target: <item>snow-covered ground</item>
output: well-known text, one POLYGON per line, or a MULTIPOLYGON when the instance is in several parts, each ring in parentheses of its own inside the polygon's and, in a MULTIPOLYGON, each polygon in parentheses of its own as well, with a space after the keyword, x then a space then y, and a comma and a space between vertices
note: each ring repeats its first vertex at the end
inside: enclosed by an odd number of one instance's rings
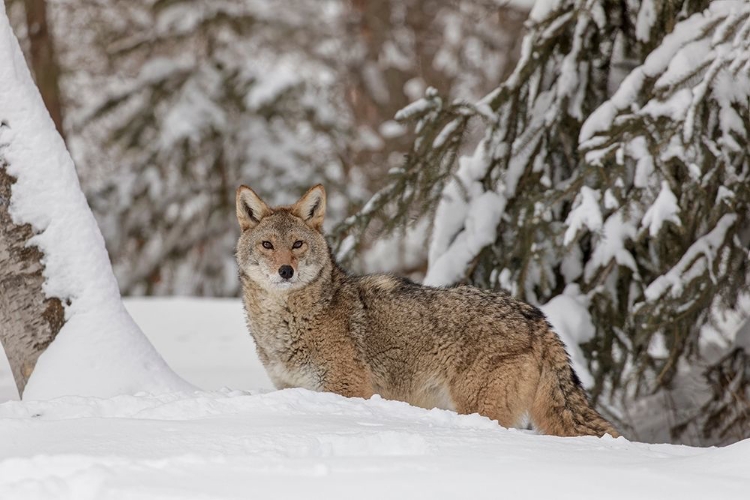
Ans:
POLYGON ((245 390, 272 390, 273 386, 255 353, 254 343, 247 331, 241 302, 237 299, 156 298, 125 298, 126 308, 134 318, 156 349, 179 375, 189 382, 205 390, 213 390, 225 388, 245 390))
MULTIPOLYGON (((0 405, 0 500, 77 499, 383 498, 611 498, 745 499, 750 489, 750 439, 722 449, 632 443, 622 438, 558 438, 505 429, 480 416, 460 416, 444 410, 424 410, 376 398, 365 401, 295 389, 273 392, 244 329, 241 306, 237 300, 142 299, 126 301, 126 306, 156 348, 182 378, 211 392, 124 396, 106 399, 70 396, 48 401, 9 401, 0 405)), ((0 370, 0 388, 9 387, 7 370, 0 370)))

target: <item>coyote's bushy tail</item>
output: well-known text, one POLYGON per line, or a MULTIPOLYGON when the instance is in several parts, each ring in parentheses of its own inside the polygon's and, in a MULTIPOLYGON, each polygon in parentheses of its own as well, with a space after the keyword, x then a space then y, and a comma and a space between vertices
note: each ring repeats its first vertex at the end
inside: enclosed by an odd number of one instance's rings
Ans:
POLYGON ((575 436, 588 435, 601 436, 608 433, 616 438, 619 434, 610 423, 606 420, 592 407, 584 390, 570 363, 569 357, 561 340, 549 327, 544 336, 544 345, 540 380, 530 413, 531 419, 535 426, 545 434, 561 436, 575 436))

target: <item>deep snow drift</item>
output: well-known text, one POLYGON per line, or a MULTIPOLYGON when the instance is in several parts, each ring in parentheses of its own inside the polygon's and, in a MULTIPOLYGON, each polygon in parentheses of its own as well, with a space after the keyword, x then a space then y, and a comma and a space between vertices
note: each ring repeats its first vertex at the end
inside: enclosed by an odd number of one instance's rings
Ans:
MULTIPOLYGON (((0 500, 70 499, 75 500, 97 499, 376 498, 568 498, 572 499, 695 498, 745 499, 750 488, 750 439, 722 449, 632 443, 622 438, 558 438, 505 429, 479 415, 463 416, 444 410, 423 410, 392 401, 351 399, 297 389, 272 392, 244 326, 241 306, 238 300, 130 299, 125 304, 165 360, 185 379, 208 390, 227 385, 236 389, 265 389, 249 392, 225 389, 209 392, 124 396, 102 399, 91 397, 66 397, 48 401, 7 402, 0 405, 0 500)), ((551 317, 559 310, 574 305, 561 303, 550 309, 551 317)))

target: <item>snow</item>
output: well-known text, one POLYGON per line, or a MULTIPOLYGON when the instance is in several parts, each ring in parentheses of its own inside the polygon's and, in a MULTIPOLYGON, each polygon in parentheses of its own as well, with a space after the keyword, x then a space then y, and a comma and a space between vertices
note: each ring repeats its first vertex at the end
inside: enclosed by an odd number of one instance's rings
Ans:
POLYGON ((454 119, 445 126, 433 141, 433 148, 439 148, 443 146, 448 138, 457 130, 461 122, 462 121, 458 119, 454 119))
MULTIPOLYGON (((257 357, 237 300, 129 299, 123 309, 99 234, 79 190, 71 161, 42 108, 15 45, 6 54, 3 37, 15 42, 0 15, 0 59, 15 62, 0 70, 0 112, 9 114, 12 126, 0 134, 19 177, 13 215, 42 231, 36 242, 49 254, 48 287, 73 301, 66 311, 71 320, 37 367, 28 396, 57 399, 0 403, 0 499, 78 498, 379 498, 385 497, 470 498, 745 498, 750 487, 750 439, 721 449, 632 443, 625 439, 557 438, 504 428, 478 415, 461 416, 444 410, 425 410, 382 399, 349 399, 297 389, 274 391, 257 357), (131 313, 150 340, 145 340, 131 313)), ((459 171, 444 192, 431 245, 428 284, 449 284, 461 279, 467 264, 494 239, 509 196, 513 196, 525 160, 512 163, 508 175, 491 188, 486 187, 487 148, 480 146, 473 157, 462 157, 459 171)), ((636 239, 638 224, 627 221, 613 191, 604 192, 604 206, 616 212, 603 220, 599 192, 585 187, 567 221, 566 244, 584 227, 592 232, 596 246, 585 275, 612 261, 637 269, 625 242, 636 239)), ((595 335, 585 297, 576 286, 571 286, 541 307, 567 346, 574 367, 587 387, 594 383, 579 345, 595 335)), ((736 220, 725 217, 714 230, 697 242, 675 268, 647 288, 646 297, 656 300, 680 284, 682 275, 712 264, 717 249, 736 220)), ((676 198, 665 182, 660 185, 642 137, 627 145, 645 150, 637 165, 635 186, 661 193, 643 217, 643 226, 655 237, 666 220, 678 224, 676 198)), ((418 226, 403 236, 373 245, 374 262, 383 265, 397 244, 413 250, 424 241, 425 226, 418 226)), ((540 96, 534 124, 514 149, 520 158, 531 154, 547 124, 547 102, 540 96)), ((746 137, 728 94, 722 91, 722 128, 730 145, 732 132, 746 137)), ((271 80, 250 99, 260 107, 294 83, 291 74, 271 80)), ((687 92, 663 102, 650 101, 641 112, 676 117, 687 92)), ((402 110, 400 118, 426 113, 441 105, 429 96, 402 110)), ((0 358, 0 401, 13 397, 8 368, 0 358)), ((621 108, 590 121, 589 137, 606 128, 621 108)), ((581 250, 575 244, 565 268, 568 275, 580 275, 581 250)), ((538 0, 531 19, 542 20, 560 1, 538 0)), ((737 345, 749 348, 750 330, 746 322, 737 335, 737 345)), ((637 29, 646 34, 653 13, 640 15, 637 29)), ((664 337, 655 335, 649 351, 664 352, 664 337)), ((389 122, 378 131, 385 136, 403 126, 389 122)), ((186 30, 197 18, 171 18, 186 30)), ((511 283, 509 268, 496 275, 500 283, 511 283)), ((449 123, 434 143, 439 147, 451 131, 449 123)), ((576 88, 569 72, 559 87, 576 88)), ((717 200, 731 201, 732 191, 718 193, 717 200)), ((355 246, 352 238, 340 247, 343 254, 355 246)), ((199 119, 175 113, 176 133, 180 118, 199 119)))
POLYGON ((45 255, 44 290, 47 296, 71 301, 65 308, 66 322, 55 340, 40 358, 25 390, 25 398, 44 399, 69 394, 108 396, 145 390, 153 392, 187 390, 191 387, 174 374, 149 343, 122 305, 103 239, 80 188, 73 162, 44 105, 27 67, 17 41, 12 32, 3 6, 0 10, 0 100, 0 150, 8 163, 8 172, 18 180, 13 186, 10 212, 15 223, 29 223, 39 233, 29 242, 41 249, 45 255))
POLYGON ((421 115, 432 109, 434 109, 436 105, 434 101, 429 100, 425 98, 421 98, 404 107, 395 114, 395 120, 400 121, 404 121, 419 115, 421 115))
POLYGON ((479 253, 485 247, 495 240, 497 228, 506 205, 506 198, 493 191, 485 191, 480 181, 484 176, 489 166, 483 141, 477 147, 472 156, 464 156, 459 159, 460 166, 455 175, 447 184, 443 192, 443 196, 436 210, 435 220, 440 222, 434 228, 428 256, 428 270, 423 283, 432 286, 450 285, 463 279, 466 267, 479 253), (468 193, 469 200, 464 199, 468 193))
POLYGON ((574 240, 577 234, 583 227, 587 227, 591 232, 595 232, 601 229, 603 221, 599 203, 601 196, 600 192, 592 189, 584 185, 577 196, 575 206, 566 219, 567 228, 564 237, 564 245, 567 246, 574 240))
MULTIPOLYGON (((713 85, 712 97, 716 100, 720 107, 719 118, 719 124, 722 131, 722 137, 721 142, 735 152, 743 151, 747 140, 748 132, 742 119, 735 109, 735 105, 747 100, 750 95, 750 77, 745 70, 745 74, 739 74, 728 72, 722 72, 716 75, 713 85), (741 140, 739 144, 735 138, 734 134, 741 140)), ((750 61, 750 53, 746 56, 750 61)), ((747 24, 750 28, 750 19, 747 24)))
MULTIPOLYGON (((206 82, 200 82, 192 79, 186 82, 173 107, 166 112, 164 119, 165 123, 164 132, 159 138, 162 148, 176 147, 181 140, 188 138, 196 144, 200 141, 200 130, 205 127, 212 127, 217 130, 224 131, 227 127, 227 121, 226 112, 216 105, 213 96, 219 92, 219 76, 215 71, 211 71, 211 76, 206 78, 206 82)), ((152 168, 155 183, 161 183, 157 168, 152 168)), ((190 72, 193 68, 180 68, 179 71, 190 72)), ((170 60, 164 59, 165 63, 172 64, 170 60)), ((148 63, 153 65, 155 60, 148 63)), ((152 194, 154 198, 159 197, 152 194)), ((195 61, 191 61, 194 66, 195 61)), ((170 75, 165 75, 165 79, 170 75)), ((140 82, 136 85, 141 86, 140 82)))
POLYGON ((596 247, 591 258, 586 264, 585 275, 586 280, 590 281, 592 277, 599 268, 607 266, 613 259, 619 264, 627 267, 637 273, 637 267, 633 255, 629 252, 625 246, 627 240, 632 240, 635 236, 636 232, 631 222, 625 220, 621 209, 609 217, 604 223, 601 233, 599 243, 596 247))
POLYGON ((620 207, 620 203, 617 199, 617 197, 613 194, 612 189, 608 188, 605 192, 604 197, 604 205, 606 209, 610 210, 614 210, 620 207))
MULTIPOLYGON (((676 93, 663 103, 649 101, 639 113, 667 116, 684 122, 683 142, 689 143, 692 137, 697 107, 704 99, 709 87, 718 76, 726 72, 727 61, 737 58, 747 43, 747 31, 737 28, 737 21, 750 13, 750 7, 746 1, 726 0, 712 2, 704 12, 695 14, 679 24, 680 28, 675 30, 664 38, 661 44, 649 54, 644 63, 629 74, 612 97, 593 112, 584 123, 578 139, 584 148, 595 145, 594 135, 610 128, 619 113, 626 110, 638 111, 638 96, 646 80, 658 77, 654 89, 660 94, 682 84, 694 76, 695 69, 707 67, 705 74, 692 89, 676 93), (714 33, 709 44, 704 39, 704 33, 714 33), (686 108, 685 99, 690 99, 693 103, 686 108), (716 20, 725 17, 718 27, 716 20), (687 111, 687 117, 676 116, 687 111), (736 29, 736 35, 730 35, 736 29)), ((636 30, 639 39, 647 41, 646 25, 652 22, 651 2, 645 2, 640 13, 636 30)), ((728 87, 746 99, 750 91, 749 78, 735 73, 731 77, 732 83, 728 87)))
POLYGON ((293 389, 266 394, 235 393, 204 393, 194 396, 123 396, 107 400, 88 398, 65 398, 29 406, 11 402, 0 408, 3 441, 12 443, 0 450, 0 496, 5 499, 88 498, 212 499, 252 497, 267 498, 382 498, 386 496, 400 498, 539 498, 554 494, 561 498, 599 498, 606 490, 608 498, 663 498, 666 494, 686 498, 744 498, 749 481, 746 463, 750 448, 747 441, 720 450, 637 444, 622 439, 554 438, 503 429, 480 416, 459 416, 443 410, 424 410, 376 398, 366 401, 293 389))
POLYGON ((424 218, 409 226, 401 233, 394 233, 377 239, 370 248, 364 250, 362 269, 366 273, 384 273, 397 272, 401 270, 418 270, 425 262, 424 248, 429 236, 429 220, 424 218))
POLYGON ((587 307, 586 301, 577 285, 572 284, 567 286, 563 294, 554 297, 540 308, 565 344, 574 369, 584 387, 591 388, 594 384, 594 379, 588 368, 584 354, 579 345, 589 341, 594 338, 595 328, 587 307))
POLYGON ((252 86, 245 97, 245 102, 250 109, 257 110, 277 99, 282 94, 300 83, 301 78, 298 72, 294 68, 289 65, 279 65, 265 71, 265 78, 257 85, 252 86))
POLYGON ((681 221, 678 215, 680 211, 677 198, 672 192, 667 181, 662 181, 661 191, 654 202, 645 213, 642 222, 642 227, 649 227, 649 236, 656 237, 665 222, 670 222, 681 227, 681 221))
POLYGON ((10 400, 16 400, 20 399, 18 393, 7 358, 4 353, 0 344, 0 403, 10 400))
POLYGON ((657 17, 654 2, 654 0, 643 0, 640 9, 638 13, 635 31, 636 37, 640 42, 648 42, 650 39, 650 31, 657 17))
POLYGON ((461 280, 467 264, 477 256, 482 249, 494 241, 497 227, 505 205, 505 199, 493 192, 488 191, 471 200, 468 209, 464 228, 456 237, 447 252, 439 256, 435 261, 430 263, 424 284, 434 286, 449 285, 461 280), (461 263, 460 267, 455 264, 461 263))
POLYGON ((460 232, 452 243, 448 251, 430 263, 424 284, 434 286, 449 285, 461 280, 467 264, 477 256, 482 249, 494 241, 498 224, 505 207, 505 199, 496 193, 488 191, 471 200, 468 207, 464 230, 460 232), (463 263, 460 267, 455 264, 458 262, 463 263))
POLYGON ((531 21, 538 22, 542 21, 549 17, 555 10, 560 8, 560 0, 536 0, 531 7, 529 18, 531 21))
POLYGON ((641 188, 646 188, 653 179, 654 165, 653 157, 649 154, 645 140, 641 135, 631 141, 627 146, 627 151, 636 161, 636 167, 633 182, 634 187, 641 188))
POLYGON ((727 201, 732 199, 735 197, 735 193, 731 190, 723 186, 719 186, 719 189, 717 190, 716 203, 717 205, 723 201, 727 201))
POLYGON ((700 340, 701 352, 710 352, 711 347, 718 346, 725 348, 733 346, 742 347, 750 354, 750 293, 745 292, 740 294, 735 308, 712 312, 711 321, 702 326, 700 340))
POLYGON ((404 135, 408 130, 405 126, 399 123, 394 120, 389 120, 382 123, 378 129, 381 136, 385 138, 391 138, 400 137, 404 135))
POLYGON ((535 3, 542 3, 547 0, 501 0, 499 3, 500 5, 512 7, 521 10, 528 10, 532 9, 535 3))
POLYGON ((685 285, 690 282, 691 278, 701 274, 704 269, 708 268, 711 278, 715 279, 711 270, 716 256, 717 250, 724 241, 727 232, 738 218, 737 214, 724 214, 712 230, 695 241, 675 266, 666 273, 653 281, 643 292, 648 301, 654 301, 658 299, 668 291, 674 296, 678 296, 682 291, 685 285))
POLYGON ((185 297, 168 298, 128 298, 124 301, 126 307, 156 349, 170 366, 187 381, 205 390, 214 390, 228 387, 244 389, 272 389, 273 387, 255 353, 255 347, 246 327, 243 307, 238 299, 205 299, 185 297))
POLYGON ((737 331, 735 339, 735 345, 740 348, 742 348, 745 352, 750 354, 750 320, 746 320, 740 329, 737 331))
MULTIPOLYGON (((461 416, 447 410, 426 410, 375 397, 367 401, 296 389, 268 392, 268 379, 257 370, 259 363, 243 324, 239 300, 129 299, 126 305, 161 352, 182 376, 206 389, 228 385, 234 388, 188 393, 120 395, 108 398, 69 396, 48 401, 5 402, 0 407, 0 497, 4 500, 131 498, 165 499, 308 498, 510 498, 629 499, 633 498, 744 499, 750 486, 750 439, 721 449, 634 443, 622 438, 559 438, 506 429, 479 415, 461 416)), ((577 291, 572 288, 543 307, 551 317, 571 318, 571 308, 582 308, 577 291)), ((585 339, 586 326, 569 323, 556 329, 585 339)))
POLYGON ((336 257, 338 261, 344 261, 354 249, 356 245, 356 238, 352 235, 347 235, 342 241, 339 247, 336 257))

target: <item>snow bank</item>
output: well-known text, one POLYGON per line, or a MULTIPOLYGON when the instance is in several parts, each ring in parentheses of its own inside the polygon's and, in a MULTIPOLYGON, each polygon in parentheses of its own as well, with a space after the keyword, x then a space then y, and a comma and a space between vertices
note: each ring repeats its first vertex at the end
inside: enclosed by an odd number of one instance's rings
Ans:
POLYGON ((292 389, 263 394, 236 392, 130 396, 107 399, 69 397, 43 402, 11 402, 0 406, 0 496, 5 500, 124 498, 174 499, 274 498, 379 499, 386 498, 516 498, 625 499, 672 498, 691 499, 719 498, 726 500, 746 498, 750 479, 750 440, 721 449, 632 443, 622 438, 558 438, 505 429, 479 415, 460 416, 445 410, 425 410, 377 398, 362 400, 292 389))
POLYGON ((192 387, 175 375, 152 347, 124 308, 101 235, 80 188, 72 160, 48 113, 34 84, 17 41, 12 32, 3 5, 0 9, 0 121, 6 125, 0 128, 0 147, 9 164, 8 172, 18 180, 13 187, 10 211, 15 223, 30 223, 38 233, 31 242, 42 250, 45 256, 45 291, 47 295, 71 300, 66 307, 66 322, 57 338, 40 358, 25 390, 24 398, 42 399, 71 394, 105 396, 142 391, 188 390, 192 387))
MULTIPOLYGON (((50 400, 0 403, 0 498, 7 500, 129 498, 167 499, 318 498, 395 498, 515 498, 626 499, 635 498, 744 499, 750 485, 750 439, 723 449, 631 443, 624 439, 556 438, 503 428, 479 415, 462 416, 445 410, 425 410, 377 398, 362 400, 296 389, 271 392, 225 391, 127 395, 104 398, 74 396, 50 400)), ((128 299, 125 304, 169 362, 187 379, 201 386, 270 387, 245 330, 239 300, 173 299, 128 299)), ((569 344, 586 341, 591 334, 589 322, 571 311, 586 311, 578 290, 572 287, 542 307, 574 354, 569 344)))

